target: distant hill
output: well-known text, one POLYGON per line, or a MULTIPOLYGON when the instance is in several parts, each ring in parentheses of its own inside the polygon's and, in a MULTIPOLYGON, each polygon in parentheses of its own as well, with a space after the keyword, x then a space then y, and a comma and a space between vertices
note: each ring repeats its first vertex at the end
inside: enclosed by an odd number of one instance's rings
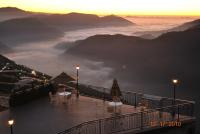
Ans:
POLYGON ((112 15, 103 17, 100 17, 96 15, 88 14, 74 13, 70 13, 68 14, 55 14, 47 16, 41 16, 40 15, 39 20, 47 24, 58 28, 66 31, 67 30, 73 30, 87 28, 107 27, 110 26, 116 27, 117 26, 126 26, 133 25, 135 24, 121 17, 116 16, 112 15))
POLYGON ((195 28, 200 27, 200 19, 195 20, 190 22, 187 22, 181 25, 174 28, 170 29, 170 31, 182 31, 187 30, 194 27, 195 28))
MULTIPOLYGON (((27 74, 31 74, 31 73, 33 69, 27 67, 23 65, 16 64, 15 62, 0 54, 0 76, 2 75, 1 70, 3 68, 6 66, 8 67, 4 70, 12 70, 17 71, 17 70, 22 72, 26 72, 27 74)), ((42 78, 43 79, 44 75, 47 79, 51 78, 51 76, 44 74, 38 71, 36 71, 37 75, 38 78, 42 78)), ((26 77, 25 73, 24 76, 25 77, 26 77)), ((1 80, 0 82, 2 82, 1 80)))
POLYGON ((189 88, 199 88, 198 83, 200 76, 200 61, 198 57, 200 57, 200 52, 199 54, 200 46, 200 27, 194 27, 185 31, 175 32, 170 32, 163 35, 155 39, 150 40, 132 36, 116 35, 98 35, 87 38, 87 39, 75 42, 76 45, 68 50, 66 53, 77 55, 90 59, 100 61, 104 61, 106 65, 113 67, 115 70, 115 77, 122 79, 127 82, 131 83, 133 82, 141 84, 141 87, 145 83, 150 85, 153 83, 167 84, 171 78, 177 77, 181 79, 186 82, 182 86, 189 88))
POLYGON ((110 27, 110 26, 114 27, 119 26, 126 26, 133 25, 135 24, 123 18, 116 16, 112 15, 103 17, 100 17, 96 15, 88 14, 75 13, 63 14, 46 14, 29 12, 16 8, 11 7, 7 7, 5 8, 0 8, 0 18, 8 16, 7 20, 8 19, 10 15, 15 19, 11 19, 0 22, 0 40, 5 43, 11 45, 15 45, 27 42, 46 40, 53 39, 63 36, 64 32, 66 31, 82 29, 89 28, 110 27), (23 17, 24 14, 27 17, 23 17))
POLYGON ((124 26, 133 25, 134 23, 121 17, 120 17, 113 15, 106 16, 102 17, 96 16, 98 15, 88 14, 77 13, 61 14, 50 14, 31 12, 22 10, 18 8, 12 7, 2 7, 4 8, 0 8, 0 21, 2 21, 15 18, 29 17, 32 16, 36 17, 42 22, 55 27, 66 30, 72 30, 86 28, 104 27, 107 26, 124 26))
POLYGON ((141 32, 137 32, 134 34, 142 34, 141 38, 142 37, 148 39, 148 38, 151 39, 159 36, 165 33, 176 31, 184 31, 189 29, 193 27, 196 28, 196 27, 200 27, 200 19, 198 19, 193 21, 187 22, 186 23, 179 25, 181 26, 177 26, 173 28, 167 30, 155 31, 141 32), (147 35, 149 36, 146 36, 147 35))
POLYGON ((15 7, 4 7, 0 8, 0 13, 12 13, 10 12, 19 13, 25 13, 26 11, 20 9, 15 7))
POLYGON ((11 19, 18 18, 26 17, 34 15, 34 13, 22 10, 18 8, 14 7, 4 7, 0 8, 0 21, 3 21, 11 19))
POLYGON ((103 25, 118 26, 124 26, 132 25, 136 24, 131 22, 132 21, 128 21, 128 20, 118 16, 112 15, 108 15, 110 16, 105 16, 100 18, 100 22, 101 21, 99 25, 103 25))
POLYGON ((17 89, 19 89, 23 90, 31 87, 30 81, 33 84, 41 84, 41 81, 39 80, 44 80, 44 79, 48 80, 52 77, 51 76, 44 74, 40 72, 36 71, 36 77, 35 75, 33 80, 32 77, 33 77, 32 72, 34 70, 25 66, 16 64, 15 62, 7 58, 2 55, 0 55, 0 93, 6 94, 10 94, 13 89, 19 90, 17 89), (17 86, 15 85, 16 83, 17 85, 17 86), (30 85, 25 85, 28 84, 30 85))
POLYGON ((21 43, 35 41, 43 40, 56 38, 61 36, 63 35, 62 32, 43 23, 37 19, 28 17, 29 18, 23 18, 7 20, 7 21, 0 22, 0 40, 4 42, 13 45, 11 44, 16 44, 21 43))

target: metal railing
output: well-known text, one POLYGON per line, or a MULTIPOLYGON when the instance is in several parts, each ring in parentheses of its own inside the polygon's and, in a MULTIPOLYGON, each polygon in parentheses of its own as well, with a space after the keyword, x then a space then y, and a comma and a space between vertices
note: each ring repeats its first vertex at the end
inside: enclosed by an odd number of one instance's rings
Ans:
MULTIPOLYGON (((126 91, 122 91, 122 97, 121 99, 125 105, 126 104, 134 106, 138 108, 145 108, 136 113, 129 114, 123 115, 118 115, 107 118, 91 121, 85 122, 57 134, 109 134, 121 132, 134 131, 140 131, 144 129, 156 126, 161 126, 163 122, 178 121, 182 121, 194 118, 193 111, 194 113, 194 106, 195 102, 191 101, 176 99, 174 104, 172 98, 163 97, 139 93, 126 91)), ((112 99, 109 94, 109 89, 90 86, 82 86, 80 89, 80 93, 83 95, 104 100, 108 100, 108 101, 112 99)))
MULTIPOLYGON (((149 108, 149 109, 153 109, 163 107, 169 106, 173 105, 173 101, 175 101, 171 98, 163 97, 159 96, 151 95, 140 93, 129 91, 121 91, 122 93, 121 101, 125 104, 131 105, 134 106, 138 106, 142 105, 149 108)), ((112 98, 110 95, 110 89, 98 87, 87 85, 89 86, 87 86, 80 84, 80 91, 81 95, 87 96, 95 98, 109 101, 113 99, 112 98)), ((191 103, 195 103, 192 101, 178 99, 176 99, 175 102, 175 104, 191 103)))
POLYGON ((108 118, 85 122, 76 126, 59 133, 57 134, 110 134, 115 133, 126 132, 141 131, 147 128, 159 126, 164 125, 160 123, 174 121, 183 121, 188 119, 192 119, 193 115, 193 103, 186 103, 182 104, 179 104, 172 106, 165 107, 154 109, 149 110, 149 109, 135 113, 124 115, 118 115, 108 118))
MULTIPOLYGON (((153 127, 157 127, 161 126, 163 122, 178 121, 182 121, 190 119, 193 119, 194 106, 195 102, 177 99, 176 98, 175 104, 177 105, 173 105, 173 99, 169 98, 150 95, 139 93, 122 91, 122 96, 121 100, 126 104, 132 105, 142 109, 139 110, 139 112, 130 114, 122 115, 115 115, 111 117, 92 121, 85 122, 57 134, 108 134, 132 131, 141 131, 148 128, 153 127)), ((24 100, 31 97, 23 97, 23 94, 28 92, 36 94, 41 91, 47 93, 48 90, 40 90, 40 88, 44 88, 48 89, 48 85, 43 87, 39 86, 35 86, 33 89, 29 88, 25 90, 19 90, 14 92, 15 96, 11 100, 13 99, 13 103, 18 102, 14 100, 18 100, 24 102, 24 100)), ((111 99, 107 90, 108 89, 101 88, 106 91, 95 91, 91 89, 87 92, 86 90, 81 90, 84 95, 86 95, 97 98, 109 100, 111 99)))

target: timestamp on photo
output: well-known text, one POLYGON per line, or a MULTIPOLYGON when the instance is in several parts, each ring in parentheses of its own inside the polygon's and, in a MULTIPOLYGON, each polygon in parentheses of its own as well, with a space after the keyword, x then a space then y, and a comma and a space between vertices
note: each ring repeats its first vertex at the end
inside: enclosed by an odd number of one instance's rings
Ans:
POLYGON ((179 121, 163 121, 157 122, 153 121, 149 124, 152 126, 156 126, 165 127, 181 127, 182 125, 183 124, 179 121))

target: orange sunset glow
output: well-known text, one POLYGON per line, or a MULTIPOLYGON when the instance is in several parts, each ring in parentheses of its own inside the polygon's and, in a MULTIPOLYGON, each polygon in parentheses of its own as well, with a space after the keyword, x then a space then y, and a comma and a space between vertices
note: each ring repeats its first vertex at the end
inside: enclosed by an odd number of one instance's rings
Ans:
POLYGON ((109 14, 126 15, 171 15, 196 16, 200 16, 200 1, 198 0, 143 0, 1 0, 0 3, 0 7, 5 7, 9 6, 12 7, 16 7, 29 11, 39 12, 56 13, 67 13, 72 12, 89 13, 103 15, 109 14))

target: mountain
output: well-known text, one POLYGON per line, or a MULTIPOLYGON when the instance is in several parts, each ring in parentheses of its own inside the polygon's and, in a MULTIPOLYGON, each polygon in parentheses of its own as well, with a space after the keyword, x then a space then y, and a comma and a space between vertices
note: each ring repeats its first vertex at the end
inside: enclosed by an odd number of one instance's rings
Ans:
POLYGON ((25 13, 26 11, 20 9, 15 7, 2 7, 4 8, 0 8, 0 13, 13 13, 11 12, 18 13, 25 13))
POLYGON ((194 27, 195 28, 200 27, 200 19, 195 20, 190 22, 187 22, 181 25, 171 29, 170 31, 183 31, 194 27))
POLYGON ((44 14, 40 13, 38 14, 30 12, 27 12, 23 10, 16 8, 9 7, 5 8, 0 8, 0 19, 2 14, 6 14, 5 16, 9 14, 14 15, 16 18, 0 22, 0 40, 5 43, 11 45, 15 45, 27 42, 39 41, 44 40, 54 39, 63 36, 63 35, 65 31, 82 29, 89 28, 107 27, 110 26, 114 27, 115 26, 124 26, 133 25, 133 23, 123 18, 116 16, 112 15, 103 17, 100 17, 96 15, 88 14, 73 13, 65 14, 44 14), (17 18, 15 15, 18 14, 25 14, 30 16, 32 17, 23 17, 17 18))
POLYGON ((66 30, 72 30, 86 28, 92 28, 110 26, 124 26, 133 25, 134 23, 123 18, 118 16, 112 15, 101 17, 91 14, 74 13, 64 14, 50 14, 40 13, 25 11, 21 9, 13 7, 2 7, 4 8, 0 8, 0 21, 4 21, 9 19, 27 17, 36 17, 42 22, 55 27, 66 30))
POLYGON ((14 7, 4 7, 0 8, 0 21, 3 21, 16 18, 28 17, 29 16, 34 15, 34 13, 22 10, 18 8, 14 7))
POLYGON ((126 26, 133 25, 135 24, 121 17, 116 16, 112 15, 103 17, 100 17, 96 15, 88 14, 74 13, 70 13, 68 14, 60 14, 46 15, 38 17, 39 20, 51 26, 53 26, 65 31, 72 30, 87 28, 107 27, 110 26, 126 26))
MULTIPOLYGON (((3 75, 7 77, 13 77, 11 75, 12 74, 13 76, 16 72, 16 74, 20 74, 20 72, 22 76, 23 74, 23 77, 30 77, 30 75, 33 69, 27 67, 23 65, 16 64, 15 62, 0 54, 0 78, 4 77, 3 76, 3 75), (5 66, 7 67, 3 70, 3 73, 2 70, 5 66), (5 73, 4 71, 6 70, 7 72, 5 73), (10 76, 8 75, 10 74, 10 76)), ((38 71, 36 71, 37 77, 39 79, 44 79, 45 76, 48 79, 52 78, 51 77, 51 76, 44 74, 38 71)), ((0 79, 0 83, 1 82, 5 80, 0 79)), ((1 85, 0 88, 1 90, 1 85)), ((16 75, 15 77, 17 77, 16 75)))
POLYGON ((0 53, 4 53, 12 51, 11 50, 11 48, 10 48, 1 42, 0 43, 0 53))
POLYGON ((198 19, 193 21, 187 22, 186 23, 179 25, 181 26, 177 26, 173 28, 166 30, 156 31, 140 32, 136 32, 133 34, 139 35, 143 35, 140 37, 148 39, 152 39, 157 37, 163 34, 164 33, 166 33, 176 31, 184 31, 189 29, 193 27, 200 27, 200 19, 198 19), (149 36, 146 36, 147 35, 149 36))
POLYGON ((9 94, 11 93, 13 89, 18 90, 24 90, 32 87, 32 84, 36 85, 37 83, 38 85, 45 84, 41 81, 48 80, 52 77, 48 75, 47 75, 37 71, 36 72, 35 70, 36 74, 33 79, 33 76, 32 71, 34 70, 25 66, 16 64, 15 62, 7 58, 2 55, 0 55, 0 93, 3 94, 9 94))
POLYGON ((115 26, 124 26, 133 25, 135 24, 130 21, 128 21, 128 20, 118 16, 112 15, 108 15, 110 16, 105 16, 100 18, 100 25, 104 25, 102 26, 106 25, 115 26))
MULTIPOLYGON (((100 61, 104 61, 107 66, 111 66, 115 71, 114 75, 122 80, 127 83, 138 83, 140 84, 137 88, 143 87, 145 82, 147 86, 148 85, 157 84, 167 84, 171 78, 177 77, 181 79, 185 82, 182 86, 186 88, 200 88, 198 85, 198 81, 200 78, 200 64, 199 60, 200 54, 199 52, 200 48, 200 27, 194 27, 185 31, 175 32, 170 32, 162 35, 157 38, 153 39, 144 39, 137 37, 132 36, 116 35, 98 35, 90 37, 84 40, 78 41, 75 42, 75 46, 67 50, 66 53, 80 56, 88 59, 100 61)), ((136 85, 132 85, 133 87, 136 85)))
POLYGON ((23 18, 13 19, 1 22, 0 23, 0 40, 8 44, 17 44, 21 43, 34 41, 45 40, 50 39, 57 38, 63 35, 63 33, 58 30, 47 25, 35 18, 27 17, 28 18, 23 18))

